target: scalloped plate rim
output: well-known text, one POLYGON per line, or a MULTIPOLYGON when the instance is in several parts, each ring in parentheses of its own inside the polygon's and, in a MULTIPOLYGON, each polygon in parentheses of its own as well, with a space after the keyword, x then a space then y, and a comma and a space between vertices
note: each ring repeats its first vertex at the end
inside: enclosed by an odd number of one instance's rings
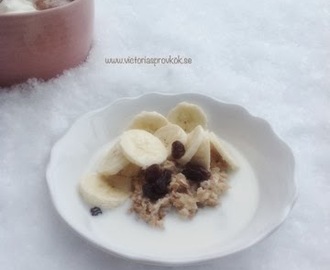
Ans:
POLYGON ((218 259, 243 251, 268 237, 278 229, 286 219, 291 211, 298 197, 298 188, 295 176, 294 177, 295 160, 291 149, 274 130, 268 121, 252 114, 242 106, 238 104, 226 102, 214 97, 197 93, 187 92, 177 94, 173 93, 152 92, 152 93, 143 94, 136 96, 119 98, 108 104, 100 108, 88 112, 77 118, 51 148, 49 160, 46 170, 46 180, 52 203, 54 206, 57 213, 65 223, 69 226, 71 230, 75 232, 80 236, 98 248, 112 255, 122 258, 146 264, 157 265, 170 266, 189 265, 201 263, 218 259), (294 193, 288 206, 283 212, 281 217, 268 231, 261 233, 251 241, 246 243, 245 245, 228 252, 224 252, 214 255, 199 257, 195 259, 183 260, 176 260, 168 261, 160 259, 150 258, 146 257, 142 258, 138 255, 123 254, 114 250, 110 250, 100 244, 96 241, 75 228, 61 213, 54 198, 51 187, 52 183, 51 171, 53 167, 52 161, 58 150, 61 144, 66 138, 73 128, 81 122, 107 109, 117 103, 122 102, 131 102, 147 96, 168 96, 172 97, 177 96, 185 96, 189 97, 193 96, 199 98, 204 98, 209 99, 215 102, 235 107, 248 116, 261 123, 269 130, 271 135, 290 153, 290 159, 292 163, 293 179, 292 178, 293 183, 294 193))

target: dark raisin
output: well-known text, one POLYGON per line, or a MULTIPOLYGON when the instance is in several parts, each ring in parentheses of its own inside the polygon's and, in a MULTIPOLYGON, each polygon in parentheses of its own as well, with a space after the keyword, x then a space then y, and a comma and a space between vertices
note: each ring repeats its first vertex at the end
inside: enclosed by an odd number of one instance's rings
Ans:
POLYGON ((143 196, 148 198, 152 201, 155 201, 165 196, 168 192, 168 185, 170 182, 172 173, 170 170, 166 169, 162 172, 161 176, 154 181, 150 181, 145 183, 142 188, 143 190, 143 196))
POLYGON ((162 197, 161 196, 155 192, 155 184, 153 183, 145 183, 142 188, 143 192, 143 196, 150 199, 151 201, 155 201, 162 197))
POLYGON ((166 185, 164 184, 156 184, 153 186, 153 190, 155 194, 159 195, 160 198, 165 196, 167 194, 168 190, 166 185))
POLYGON ((143 196, 148 198, 152 201, 155 201, 159 199, 164 197, 167 193, 167 189, 159 187, 156 183, 147 183, 143 185, 143 196))
POLYGON ((201 182, 210 178, 211 174, 207 169, 200 165, 191 163, 190 162, 186 164, 186 165, 182 172, 186 177, 188 179, 194 182, 201 182))
POLYGON ((162 171, 159 165, 158 164, 154 164, 150 166, 145 170, 145 180, 148 182, 157 181, 155 180, 162 176, 162 171))
POLYGON ((174 159, 180 159, 185 153, 185 148, 183 144, 179 141, 175 141, 172 143, 171 154, 174 159))
POLYGON ((162 182, 163 180, 166 184, 167 186, 170 183, 172 175, 172 171, 168 169, 164 169, 162 173, 161 180, 162 178, 162 182))
POLYGON ((94 207, 90 209, 90 212, 92 216, 96 216, 102 214, 102 210, 98 207, 94 207))
POLYGON ((168 192, 168 187, 167 189, 169 182, 170 184, 172 173, 170 170, 166 169, 165 169, 162 174, 161 177, 156 180, 155 192, 157 192, 161 194, 165 193, 165 196, 168 192))

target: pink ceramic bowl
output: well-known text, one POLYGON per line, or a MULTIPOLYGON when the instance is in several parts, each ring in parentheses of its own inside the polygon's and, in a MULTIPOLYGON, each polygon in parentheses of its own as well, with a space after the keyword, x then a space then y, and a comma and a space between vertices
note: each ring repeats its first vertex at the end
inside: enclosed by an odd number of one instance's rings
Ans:
POLYGON ((0 14, 0 86, 7 86, 26 81, 29 78, 49 79, 61 73, 66 69, 71 68, 83 62, 86 58, 89 52, 91 46, 93 33, 94 9, 94 0, 76 0, 64 6, 51 9, 40 11, 21 13, 0 14))

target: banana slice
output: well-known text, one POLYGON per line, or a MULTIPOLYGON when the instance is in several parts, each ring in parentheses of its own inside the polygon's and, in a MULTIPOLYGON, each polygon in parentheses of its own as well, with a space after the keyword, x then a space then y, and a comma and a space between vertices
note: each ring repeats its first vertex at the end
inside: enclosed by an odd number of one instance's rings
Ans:
POLYGON ((95 173, 91 173, 84 176, 79 184, 79 191, 81 195, 85 202, 93 206, 97 206, 104 209, 109 209, 114 208, 125 202, 125 201, 129 196, 131 192, 131 185, 130 178, 122 176, 116 175, 106 177, 95 173))
POLYGON ((167 125, 168 124, 168 120, 162 115, 155 111, 151 112, 143 111, 134 117, 131 124, 130 123, 129 129, 140 129, 145 130, 153 134, 154 132, 163 126, 167 125))
POLYGON ((232 171, 237 169, 238 167, 235 162, 231 156, 230 151, 225 147, 226 143, 224 142, 212 132, 209 132, 210 143, 211 149, 211 162, 217 163, 220 168, 222 167, 223 168, 227 171, 232 171))
POLYGON ((179 141, 184 145, 186 144, 187 140, 187 135, 185 131, 179 126, 178 125, 169 123, 169 124, 158 129, 154 134, 154 135, 162 141, 167 150, 168 156, 171 154, 172 143, 175 141, 179 141))
POLYGON ((202 166, 208 170, 210 169, 211 156, 210 145, 210 140, 207 132, 204 132, 204 137, 196 153, 192 158, 191 161, 202 166))
POLYGON ((183 130, 187 132, 191 132, 195 127, 199 125, 204 128, 206 128, 207 124, 207 119, 206 115, 202 109, 198 106, 197 105, 185 102, 181 102, 174 108, 170 111, 167 117, 167 119, 171 122, 180 126, 183 130))
POLYGON ((167 156, 167 151, 165 147, 161 141, 155 136, 148 132, 144 130, 135 129, 131 129, 123 133, 120 140, 120 145, 124 155, 130 162, 143 168, 145 168, 153 164, 159 164, 166 160, 167 156))
POLYGON ((112 175, 116 174, 129 164, 128 160, 123 154, 118 142, 114 144, 112 142, 107 144, 106 144, 97 155, 97 157, 94 166, 94 170, 98 173, 104 175, 112 175))
POLYGON ((118 172, 118 176, 119 175, 132 178, 138 176, 141 170, 142 169, 138 166, 134 164, 131 163, 129 164, 120 171, 118 172))
POLYGON ((187 138, 187 142, 185 146, 185 153, 178 161, 179 163, 183 165, 189 162, 192 158, 197 152, 202 143, 205 136, 205 132, 203 128, 199 125, 198 125, 189 133, 187 138))

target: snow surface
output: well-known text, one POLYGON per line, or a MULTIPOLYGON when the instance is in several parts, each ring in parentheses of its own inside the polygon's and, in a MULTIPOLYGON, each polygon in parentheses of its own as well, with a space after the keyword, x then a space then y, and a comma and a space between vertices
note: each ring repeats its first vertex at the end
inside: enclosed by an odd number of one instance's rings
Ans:
POLYGON ((87 61, 79 67, 65 72, 63 76, 44 83, 33 79, 28 83, 0 90, 0 269, 50 270, 77 269, 163 269, 163 267, 145 266, 113 257, 95 248, 72 232, 59 218, 50 201, 45 179, 45 170, 53 143, 60 138, 77 117, 82 114, 105 105, 120 97, 133 96, 156 91, 172 93, 189 92, 199 92, 246 107, 250 112, 269 121, 275 130, 293 149, 296 160, 296 176, 299 186, 299 198, 291 214, 282 227, 264 241, 243 252, 203 265, 176 269, 300 269, 329 269, 330 261, 330 165, 330 2, 326 0, 230 0, 182 1, 130 0, 96 0, 95 38, 93 48, 87 61), (169 55, 192 58, 192 65, 106 65, 104 59, 108 57, 146 56, 165 57, 169 55))

